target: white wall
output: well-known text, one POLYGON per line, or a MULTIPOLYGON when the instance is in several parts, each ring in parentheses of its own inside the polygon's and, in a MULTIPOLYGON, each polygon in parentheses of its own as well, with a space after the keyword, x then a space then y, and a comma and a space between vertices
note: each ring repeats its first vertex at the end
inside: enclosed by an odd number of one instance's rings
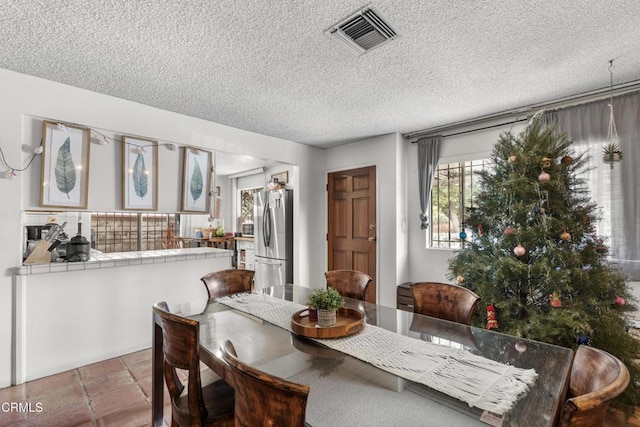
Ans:
MULTIPOLYGON (((296 199, 294 203, 294 251, 299 262, 293 276, 296 283, 306 284, 324 273, 324 266, 315 261, 325 255, 322 246, 324 228, 315 213, 323 211, 323 201, 315 195, 323 194, 324 152, 299 143, 261 135, 65 85, 5 70, 0 70, 0 145, 8 163, 17 168, 25 164, 34 148, 40 145, 41 124, 37 118, 46 118, 103 130, 114 135, 127 134, 176 143, 192 145, 214 151, 218 150, 288 163, 295 166, 293 175, 296 180, 296 199)), ((0 229, 4 243, 0 247, 0 388, 11 384, 13 272, 22 259, 21 209, 38 208, 39 195, 40 161, 38 156, 26 172, 20 174, 13 180, 3 179, 4 168, 0 168, 0 193, 2 200, 0 207, 0 229)), ((91 151, 89 203, 88 210, 111 211, 120 209, 120 153, 117 144, 102 146, 92 142, 91 151)), ((159 212, 179 211, 181 172, 180 156, 161 147, 159 151, 159 212)))
MULTIPOLYGON (((323 182, 327 183, 327 174, 331 172, 369 166, 376 166, 377 188, 377 287, 378 291, 377 300, 379 304, 396 307, 396 288, 398 280, 405 281, 403 263, 399 265, 398 261, 406 251, 406 241, 402 241, 406 233, 401 232, 403 222, 406 222, 405 193, 401 188, 403 181, 402 159, 407 143, 399 134, 393 133, 330 149, 327 153, 326 164, 327 168, 323 182)), ((327 215, 327 196, 325 191, 322 196, 323 202, 322 216, 324 233, 326 233, 327 215)), ((324 250, 322 258, 323 264, 327 266, 327 244, 325 239, 323 244, 324 250)), ((324 278, 319 276, 317 286, 324 284, 324 278)))

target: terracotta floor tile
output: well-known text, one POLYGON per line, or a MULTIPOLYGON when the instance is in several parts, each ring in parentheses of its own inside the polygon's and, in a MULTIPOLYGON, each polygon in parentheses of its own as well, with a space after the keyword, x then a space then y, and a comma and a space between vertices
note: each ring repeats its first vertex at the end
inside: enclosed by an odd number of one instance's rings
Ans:
POLYGON ((142 379, 138 381, 137 380, 138 384, 144 393, 147 398, 149 399, 151 398, 152 388, 152 379, 149 377, 142 379))
POLYGON ((77 403, 81 403, 87 406, 87 400, 85 396, 84 390, 81 384, 76 384, 65 387, 58 387, 47 390, 43 390, 41 395, 36 398, 29 398, 33 405, 41 404, 43 408, 43 413, 47 413, 56 411, 70 405, 77 403))
POLYGON ((96 422, 97 426, 111 427, 130 427, 147 426, 151 424, 151 405, 145 401, 139 401, 99 418, 96 422))
POLYGON ((149 349, 143 350, 133 353, 127 355, 121 356, 121 359, 126 366, 129 366, 144 362, 150 365, 152 358, 152 352, 150 348, 149 349))
MULTIPOLYGON (((0 412, 0 426, 18 425, 26 423, 26 415, 24 412, 10 411, 8 412, 0 412)), ((0 402, 7 402, 1 399, 0 399, 0 402)))
POLYGON ((132 383, 116 390, 96 396, 90 400, 91 406, 97 418, 103 417, 108 414, 114 411, 117 411, 126 406, 142 401, 146 401, 146 397, 142 391, 136 383, 132 383))
POLYGON ((70 370, 72 371, 67 371, 57 374, 32 381, 26 383, 27 389, 27 395, 31 400, 43 394, 48 393, 53 389, 74 385, 80 385, 80 379, 77 370, 70 370))
POLYGON ((109 376, 124 370, 127 370, 120 358, 114 358, 79 368, 78 370, 80 374, 82 381, 89 381, 93 379, 109 376))
POLYGON ((152 367, 150 361, 148 362, 143 362, 128 366, 128 368, 133 376, 137 381, 147 378, 150 378, 152 374, 152 367))
POLYGON ((70 404, 55 410, 48 410, 45 408, 42 413, 28 415, 28 427, 34 427, 69 426, 88 425, 92 425, 93 421, 91 412, 86 403, 82 402, 70 404))
POLYGON ((165 404, 163 408, 163 416, 164 424, 168 425, 169 426, 171 425, 172 415, 171 417, 172 409, 170 402, 169 405, 165 404))
POLYGON ((124 370, 108 376, 94 379, 88 381, 84 381, 85 389, 89 398, 91 398, 118 389, 135 382, 134 378, 130 374, 128 370, 124 370))
POLYGON ((0 402, 17 402, 25 400, 27 396, 26 384, 22 384, 16 386, 0 389, 0 402))

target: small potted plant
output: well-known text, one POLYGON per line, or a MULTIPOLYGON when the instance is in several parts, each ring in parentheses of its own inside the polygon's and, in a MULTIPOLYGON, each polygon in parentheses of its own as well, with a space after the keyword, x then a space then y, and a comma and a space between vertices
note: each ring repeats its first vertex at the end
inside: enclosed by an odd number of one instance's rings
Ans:
POLYGON ((318 326, 325 327, 331 327, 336 325, 337 317, 337 309, 344 305, 344 300, 338 291, 328 286, 327 289, 316 289, 308 296, 308 304, 311 309, 316 309, 317 311, 318 326))
POLYGON ((613 162, 619 161, 623 159, 623 154, 618 143, 611 143, 603 146, 603 160, 610 163, 612 169, 613 167, 613 162))

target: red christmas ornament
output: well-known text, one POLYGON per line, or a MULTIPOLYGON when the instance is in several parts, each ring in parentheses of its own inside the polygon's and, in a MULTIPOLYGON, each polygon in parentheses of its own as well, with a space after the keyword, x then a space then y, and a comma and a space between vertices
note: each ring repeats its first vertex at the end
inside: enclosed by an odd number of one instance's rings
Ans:
POLYGON ((504 235, 512 235, 516 233, 516 231, 513 227, 509 226, 505 228, 503 232, 504 235))
POLYGON ((595 247, 596 252, 600 253, 604 253, 608 250, 607 246, 602 243, 604 243, 602 239, 598 239, 596 243, 597 243, 595 247))
POLYGON ((625 299, 619 296, 617 296, 614 301, 614 303, 621 306, 626 304, 626 303, 625 299))
POLYGON ((484 234, 483 229, 483 228, 482 224, 479 224, 478 227, 478 233, 481 237, 484 234))
POLYGON ((561 159, 561 163, 566 166, 572 163, 573 162, 573 158, 570 156, 565 156, 561 159))
POLYGON ((559 294, 555 292, 549 295, 550 300, 550 304, 551 306, 556 308, 560 308, 562 305, 559 294))
POLYGON ((487 306, 487 320, 486 329, 497 329, 499 326, 498 321, 497 323, 496 316, 495 308, 492 304, 487 306))

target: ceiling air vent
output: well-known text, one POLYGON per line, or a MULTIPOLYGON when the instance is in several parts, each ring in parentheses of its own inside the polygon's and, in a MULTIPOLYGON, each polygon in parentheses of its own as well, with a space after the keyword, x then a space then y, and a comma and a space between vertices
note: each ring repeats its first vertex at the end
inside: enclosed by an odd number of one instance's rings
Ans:
POLYGON ((399 37, 397 31, 381 13, 372 6, 368 6, 328 29, 326 33, 336 38, 360 54, 363 54, 387 42, 399 37))

